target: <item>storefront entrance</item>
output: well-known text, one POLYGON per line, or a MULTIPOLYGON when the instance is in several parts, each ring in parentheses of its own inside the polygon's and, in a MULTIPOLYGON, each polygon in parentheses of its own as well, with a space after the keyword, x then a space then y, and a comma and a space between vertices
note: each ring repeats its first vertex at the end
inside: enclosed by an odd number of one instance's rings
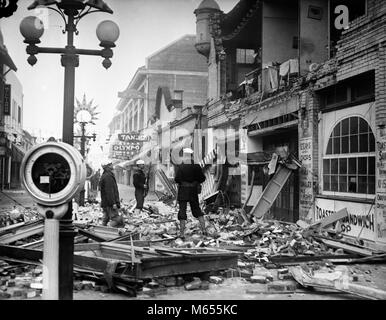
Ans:
MULTIPOLYGON (((294 171, 282 189, 272 207, 270 212, 267 216, 267 218, 291 222, 296 222, 299 218, 299 171, 294 171)), ((290 153, 297 157, 298 153, 298 134, 297 129, 290 130, 273 135, 268 135, 263 137, 263 148, 264 152, 271 154, 276 151, 276 147, 287 146, 290 153)), ((268 176, 264 175, 263 178, 263 187, 264 189, 269 180, 268 176)))

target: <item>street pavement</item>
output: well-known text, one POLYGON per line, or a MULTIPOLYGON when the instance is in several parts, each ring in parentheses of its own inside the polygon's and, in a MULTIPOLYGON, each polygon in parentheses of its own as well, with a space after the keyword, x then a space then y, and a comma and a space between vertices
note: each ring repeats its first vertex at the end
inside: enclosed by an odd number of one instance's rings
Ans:
MULTIPOLYGON (((12 210, 13 206, 21 206, 28 209, 34 207, 35 205, 34 201, 24 189, 18 190, 8 190, 0 191, 0 211, 12 210)), ((123 203, 129 203, 130 201, 135 199, 135 189, 134 187, 121 184, 118 184, 119 193, 123 203)), ((145 205, 147 201, 156 201, 158 200, 157 196, 153 193, 149 193, 145 199, 145 205)))

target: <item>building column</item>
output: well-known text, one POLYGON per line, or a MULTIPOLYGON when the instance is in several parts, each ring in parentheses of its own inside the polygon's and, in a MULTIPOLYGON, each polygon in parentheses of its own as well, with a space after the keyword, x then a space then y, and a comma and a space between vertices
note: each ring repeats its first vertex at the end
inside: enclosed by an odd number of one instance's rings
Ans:
POLYGON ((7 181, 8 189, 11 189, 11 170, 12 160, 12 156, 9 156, 8 159, 7 177, 7 181))
POLYGON ((299 219, 311 222, 314 220, 314 205, 315 197, 318 191, 318 122, 319 104, 318 99, 311 90, 307 90, 300 93, 299 102, 300 102, 300 106, 298 114, 299 118, 298 134, 299 138, 299 159, 303 165, 299 170, 299 219))
POLYGON ((376 139, 377 143, 376 146, 376 199, 375 210, 376 236, 378 241, 386 244, 386 43, 379 43, 378 60, 378 65, 375 71, 375 103, 376 125, 376 139))

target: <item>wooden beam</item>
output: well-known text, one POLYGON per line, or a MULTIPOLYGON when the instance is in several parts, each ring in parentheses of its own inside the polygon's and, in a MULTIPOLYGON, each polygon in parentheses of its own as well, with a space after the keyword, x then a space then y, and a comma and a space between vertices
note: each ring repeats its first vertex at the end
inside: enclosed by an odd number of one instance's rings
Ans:
POLYGON ((323 239, 322 238, 322 242, 326 244, 328 246, 334 248, 343 249, 344 251, 356 254, 363 256, 372 256, 374 252, 368 249, 358 247, 340 242, 331 240, 323 239))
POLYGON ((3 235, 0 239, 0 243, 5 244, 9 244, 15 242, 19 240, 25 239, 29 237, 34 235, 43 233, 44 231, 44 225, 43 221, 39 221, 39 223, 35 223, 27 225, 25 225, 16 229, 10 234, 3 235))
POLYGON ((79 228, 78 231, 78 233, 98 242, 104 242, 108 240, 92 232, 90 232, 86 230, 79 228))

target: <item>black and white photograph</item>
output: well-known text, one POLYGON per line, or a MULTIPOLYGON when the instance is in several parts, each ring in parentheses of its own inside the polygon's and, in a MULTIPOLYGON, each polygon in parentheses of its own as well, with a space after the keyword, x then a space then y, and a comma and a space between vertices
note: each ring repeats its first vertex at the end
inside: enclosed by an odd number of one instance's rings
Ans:
POLYGON ((0 303, 35 301, 136 301, 140 319, 245 318, 264 301, 361 301, 386 299, 386 0, 0 0, 0 303))

